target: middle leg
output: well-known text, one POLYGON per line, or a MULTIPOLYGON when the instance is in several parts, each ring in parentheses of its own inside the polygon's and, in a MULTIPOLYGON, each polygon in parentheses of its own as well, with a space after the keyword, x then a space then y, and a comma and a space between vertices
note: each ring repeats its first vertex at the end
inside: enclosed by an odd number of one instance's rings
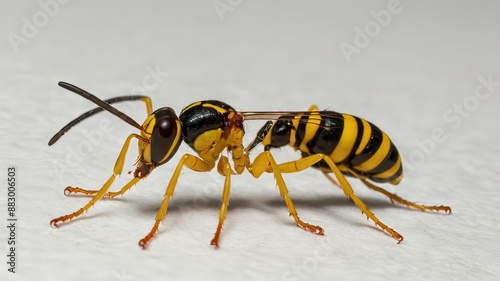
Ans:
POLYGON ((226 216, 229 203, 230 191, 230 182, 232 170, 228 161, 227 157, 222 156, 220 160, 218 170, 224 174, 225 178, 224 187, 222 197, 220 209, 219 220, 217 228, 213 238, 211 241, 211 245, 213 245, 218 248, 219 246, 219 238, 226 216))
POLYGON ((368 188, 377 192, 381 193, 389 198, 392 203, 395 201, 401 204, 424 211, 426 210, 437 211, 444 211, 447 213, 451 213, 451 207, 442 205, 438 206, 423 205, 411 202, 403 198, 402 198, 395 194, 389 192, 384 189, 377 186, 371 183, 365 178, 353 171, 351 169, 350 171, 353 175, 361 180, 368 188))
POLYGON ((256 157, 252 165, 248 164, 247 169, 252 175, 256 178, 260 177, 264 172, 273 172, 281 195, 285 201, 285 203, 289 210, 290 214, 294 219, 298 226, 319 235, 323 235, 324 231, 321 227, 309 224, 303 221, 299 218, 293 202, 290 196, 282 175, 282 171, 272 155, 270 151, 264 151, 256 157))

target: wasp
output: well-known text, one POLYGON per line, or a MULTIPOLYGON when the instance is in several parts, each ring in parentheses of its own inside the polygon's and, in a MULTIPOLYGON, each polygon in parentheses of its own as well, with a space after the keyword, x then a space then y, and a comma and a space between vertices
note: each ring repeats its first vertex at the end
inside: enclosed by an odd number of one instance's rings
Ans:
MULTIPOLYGON (((81 215, 102 198, 112 198, 122 195, 140 180, 148 176, 155 168, 168 162, 176 153, 182 141, 194 150, 198 155, 184 154, 178 163, 168 184, 153 226, 147 235, 138 242, 143 249, 154 236, 167 213, 169 202, 174 193, 177 182, 184 167, 199 172, 209 172, 217 165, 217 171, 225 178, 219 214, 219 221, 211 245, 218 247, 220 235, 226 217, 229 201, 231 175, 238 175, 247 169, 256 179, 266 172, 274 174, 280 193, 297 225, 318 235, 323 235, 324 231, 321 227, 304 222, 299 218, 281 173, 297 172, 312 166, 320 169, 326 174, 333 171, 339 182, 330 177, 333 182, 340 186, 346 195, 373 221, 400 242, 403 237, 381 222, 355 194, 343 175, 351 175, 359 178, 370 188, 380 192, 395 201, 424 210, 439 210, 452 211, 448 206, 425 206, 412 203, 371 184, 366 179, 383 182, 389 179, 391 183, 398 184, 402 174, 383 171, 375 175, 366 169, 359 169, 343 162, 335 162, 340 154, 328 153, 329 149, 336 150, 336 146, 328 136, 338 134, 339 129, 353 130, 354 126, 345 121, 357 118, 349 115, 342 116, 334 112, 319 112, 316 107, 312 107, 306 112, 239 112, 224 102, 212 100, 194 102, 183 109, 178 116, 171 107, 161 107, 153 112, 151 99, 146 96, 124 96, 103 100, 78 87, 65 82, 58 82, 60 86, 93 102, 99 107, 86 112, 65 126, 49 140, 49 145, 53 144, 76 124, 97 113, 106 110, 139 130, 140 134, 131 134, 127 137, 114 166, 113 173, 99 190, 90 190, 68 186, 64 191, 65 195, 76 193, 92 196, 91 200, 77 211, 54 219, 49 223, 56 227, 60 223, 73 219, 81 215), (138 155, 132 179, 119 190, 114 192, 109 190, 117 175, 122 173, 126 154, 133 138, 138 141, 138 155), (141 101, 145 103, 148 116, 142 125, 111 105, 122 101, 141 101), (303 156, 300 160, 278 164, 269 149, 287 145, 300 150, 303 156), (250 145, 244 148, 243 139, 245 132, 243 125, 244 120, 277 120, 267 122, 250 145), (251 162, 248 153, 260 143, 264 145, 264 151, 251 162), (301 145, 310 146, 311 141, 318 144, 320 149, 306 149, 301 145), (227 156, 231 155, 232 164, 227 156)), ((356 154, 371 155, 376 152, 377 157, 389 152, 385 150, 379 153, 376 145, 369 145, 365 138, 373 139, 376 134, 366 132, 355 138, 362 138, 349 149, 356 154)), ((400 158, 394 146, 389 162, 400 158)), ((349 138, 341 132, 341 143, 345 143, 349 138)), ((377 127, 370 125, 365 129, 377 127)))

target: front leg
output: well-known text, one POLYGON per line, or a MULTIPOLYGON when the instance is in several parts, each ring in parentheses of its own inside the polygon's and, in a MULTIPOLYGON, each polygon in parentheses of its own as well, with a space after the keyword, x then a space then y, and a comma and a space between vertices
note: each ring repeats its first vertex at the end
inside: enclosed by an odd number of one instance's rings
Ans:
MULTIPOLYGON (((114 167, 113 173, 107 181, 101 188, 101 189, 95 192, 95 196, 84 206, 75 212, 54 219, 50 221, 50 224, 56 227, 58 223, 70 220, 81 215, 85 212, 99 200, 105 196, 109 188, 115 180, 116 175, 120 175, 123 169, 125 157, 131 140, 134 138, 142 139, 142 137, 136 134, 129 135, 124 144, 118 157, 114 167)), ((142 178, 135 177, 121 189, 124 192, 130 188, 142 178)))
POLYGON ((214 166, 213 164, 210 164, 199 158, 193 155, 185 154, 181 159, 178 164, 176 168, 166 189, 165 195, 156 217, 154 225, 148 234, 144 238, 139 241, 139 245, 145 250, 146 246, 153 237, 157 231, 159 227, 159 225, 163 220, 167 213, 169 202, 174 193, 177 182, 183 168, 186 167, 192 170, 200 172, 207 172, 212 170, 214 166))

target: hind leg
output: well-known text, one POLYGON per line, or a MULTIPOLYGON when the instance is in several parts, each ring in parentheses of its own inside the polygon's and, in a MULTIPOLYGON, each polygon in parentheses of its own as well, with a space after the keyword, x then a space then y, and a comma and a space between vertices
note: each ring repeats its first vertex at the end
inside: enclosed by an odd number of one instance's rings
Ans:
POLYGON ((400 197, 395 194, 389 192, 384 189, 377 186, 371 183, 365 178, 353 171, 350 171, 353 175, 360 179, 368 188, 377 192, 381 193, 386 196, 390 199, 393 204, 395 201, 406 206, 422 210, 423 211, 427 210, 436 211, 444 211, 447 213, 451 213, 451 207, 442 205, 440 206, 433 206, 423 205, 411 202, 404 199, 400 197))
MULTIPOLYGON (((383 230, 389 234, 400 243, 404 238, 396 231, 389 227, 377 218, 361 199, 357 196, 342 172, 328 156, 319 153, 313 155, 307 156, 298 160, 284 163, 278 165, 278 169, 283 173, 291 173, 298 172, 315 165, 322 160, 326 162, 332 172, 334 173, 338 183, 346 196, 353 201, 358 208, 370 219, 383 230)), ((276 168, 272 167, 274 172, 276 168)))

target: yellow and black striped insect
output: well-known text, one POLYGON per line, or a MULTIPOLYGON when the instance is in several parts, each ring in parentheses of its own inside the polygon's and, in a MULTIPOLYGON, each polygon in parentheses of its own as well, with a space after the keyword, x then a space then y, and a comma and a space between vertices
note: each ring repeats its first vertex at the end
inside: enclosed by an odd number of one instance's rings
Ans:
POLYGON ((274 174, 280 193, 297 225, 321 236, 324 230, 320 227, 306 223, 299 218, 281 173, 297 172, 312 166, 321 169, 326 173, 330 171, 334 172, 344 193, 379 226, 401 242, 402 236, 378 220, 355 194, 343 174, 357 176, 369 187, 386 195, 392 200, 421 209, 452 211, 448 206, 425 206, 414 204, 371 184, 366 180, 400 182, 400 173, 389 174, 392 168, 376 173, 367 169, 359 169, 342 162, 335 162, 342 154, 336 150, 338 146, 347 151, 349 155, 369 155, 362 163, 369 162, 370 158, 380 159, 385 153, 388 163, 398 163, 400 158, 391 142, 389 151, 379 150, 377 146, 386 146, 388 138, 382 133, 382 139, 366 143, 366 138, 373 139, 377 134, 366 131, 376 127, 359 118, 365 133, 351 134, 362 139, 349 147, 345 146, 350 137, 343 134, 358 127, 345 121, 358 118, 348 115, 340 115, 334 112, 319 112, 315 106, 306 112, 238 112, 226 103, 213 100, 195 102, 183 109, 178 117, 170 107, 163 107, 153 111, 151 99, 145 96, 122 96, 103 101, 86 91, 68 83, 60 82, 60 86, 94 102, 99 108, 88 111, 66 125, 48 142, 50 146, 72 127, 87 118, 99 112, 106 110, 138 129, 140 134, 129 134, 114 166, 113 174, 99 190, 88 190, 77 187, 68 187, 64 190, 66 195, 77 193, 93 196, 90 201, 76 212, 51 220, 53 226, 81 215, 102 198, 112 198, 123 194, 141 179, 145 178, 157 167, 168 162, 177 151, 179 146, 184 140, 198 155, 185 154, 178 163, 168 185, 154 224, 149 233, 138 244, 144 248, 157 231, 160 223, 167 213, 168 205, 183 167, 200 172, 211 171, 217 164, 217 170, 225 179, 220 209, 219 222, 211 244, 218 247, 220 234, 226 216, 229 200, 231 175, 240 174, 246 169, 256 178, 266 172, 274 174), (133 138, 138 140, 139 154, 132 180, 116 192, 108 191, 116 176, 122 173, 126 154, 130 143, 133 138), (110 105, 118 102, 139 100, 145 102, 148 116, 142 125, 110 105), (302 152, 303 158, 299 160, 280 164, 276 162, 269 149, 291 144, 302 152), (243 146, 243 120, 270 120, 278 121, 270 121, 260 130, 255 139, 245 150, 243 146), (251 162, 247 153, 261 142, 266 149, 251 162), (331 136, 340 134, 338 145, 334 145, 331 136), (233 165, 232 169, 228 157, 222 153, 231 154, 233 165))
MULTIPOLYGON (((451 208, 447 206, 429 206, 417 204, 406 200, 375 185, 370 182, 389 183, 396 185, 402 180, 403 174, 402 159, 395 145, 385 133, 373 124, 361 118, 348 114, 343 114, 332 111, 319 111, 317 106, 313 105, 305 112, 254 112, 242 113, 246 120, 252 120, 271 119, 276 121, 268 121, 259 131, 256 137, 244 151, 248 152, 262 142, 265 151, 289 145, 302 153, 302 159, 278 165, 281 173, 291 173, 298 172, 310 167, 320 169, 328 179, 341 188, 348 198, 352 199, 357 206, 370 219, 399 242, 404 239, 401 235, 380 221, 354 192, 344 176, 352 176, 361 180, 368 188, 381 193, 390 198, 391 202, 395 201, 408 206, 422 210, 429 210, 451 212, 451 208), (337 181, 329 175, 333 172, 337 181)), ((259 162, 259 156, 255 159, 254 164, 259 162)))

